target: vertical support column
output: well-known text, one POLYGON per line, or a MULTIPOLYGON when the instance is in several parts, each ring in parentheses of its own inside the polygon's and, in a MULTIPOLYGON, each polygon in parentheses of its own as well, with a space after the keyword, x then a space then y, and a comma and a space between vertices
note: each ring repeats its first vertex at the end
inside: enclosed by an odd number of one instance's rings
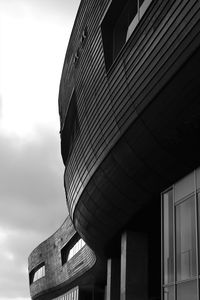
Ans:
POLYGON ((138 233, 129 232, 125 232, 122 236, 121 241, 121 272, 120 295, 120 300, 148 300, 148 245, 147 238, 144 234, 138 233))
POLYGON ((118 258, 111 258, 107 260, 107 293, 106 300, 119 300, 120 298, 120 259, 118 258))

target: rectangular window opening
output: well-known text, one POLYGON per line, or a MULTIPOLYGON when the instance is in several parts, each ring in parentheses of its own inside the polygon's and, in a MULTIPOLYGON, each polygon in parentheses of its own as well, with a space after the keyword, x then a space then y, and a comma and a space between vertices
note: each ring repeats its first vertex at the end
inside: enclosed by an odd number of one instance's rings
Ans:
POLYGON ((136 27, 152 1, 153 0, 120 0, 118 1, 112 1, 108 10, 101 24, 102 38, 103 42, 104 54, 106 68, 107 72, 118 55, 124 45, 128 40, 132 34, 136 27))

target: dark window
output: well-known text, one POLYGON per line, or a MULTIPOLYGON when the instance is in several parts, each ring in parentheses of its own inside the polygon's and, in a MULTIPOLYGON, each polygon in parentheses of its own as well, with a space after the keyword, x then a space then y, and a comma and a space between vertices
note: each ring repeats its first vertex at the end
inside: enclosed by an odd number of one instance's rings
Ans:
POLYGON ((40 264, 30 272, 29 277, 30 284, 31 284, 36 281, 45 276, 45 264, 44 262, 40 264))
POLYGON ((79 236, 80 235, 76 234, 75 235, 61 250, 61 255, 62 265, 63 265, 73 257, 77 253, 84 247, 85 243, 79 236))
POLYGON ((61 132, 61 151, 64 164, 66 165, 72 151, 74 144, 79 132, 79 126, 77 109, 76 96, 75 91, 73 91, 71 98, 65 121, 64 126, 61 132))
POLYGON ((117 56, 123 46, 129 38, 134 30, 139 21, 144 14, 147 8, 152 0, 121 0, 119 1, 113 0, 103 21, 101 25, 103 42, 105 61, 107 71, 108 70, 117 56))

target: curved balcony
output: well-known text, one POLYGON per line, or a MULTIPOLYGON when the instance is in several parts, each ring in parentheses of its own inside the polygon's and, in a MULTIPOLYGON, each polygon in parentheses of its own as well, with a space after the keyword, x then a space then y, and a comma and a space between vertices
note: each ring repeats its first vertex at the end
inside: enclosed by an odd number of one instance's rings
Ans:
POLYGON ((66 167, 65 172, 65 186, 69 211, 76 229, 92 248, 99 250, 104 249, 108 243, 142 207, 151 201, 164 189, 196 167, 200 163, 198 137, 200 132, 199 121, 200 71, 197 63, 200 58, 200 8, 197 1, 152 1, 141 20, 137 25, 128 40, 108 67, 105 66, 104 20, 110 1, 96 1, 92 0, 87 8, 87 2, 82 1, 72 33, 67 52, 61 80, 59 102, 62 126, 61 137, 62 156, 66 167), (87 38, 84 45, 80 47, 80 36, 87 25, 87 38), (74 130, 69 129, 69 119, 74 120, 74 130), (65 103, 72 103, 76 109, 72 110, 65 103), (78 51, 78 59, 74 62, 73 57, 78 51), (70 132, 74 132, 70 140, 70 132))
POLYGON ((80 286, 84 288, 90 288, 95 283, 101 280, 104 266, 97 258, 92 250, 79 238, 69 217, 68 217, 59 229, 50 237, 33 250, 28 259, 29 267, 29 271, 30 291, 32 299, 52 299, 65 293, 76 286, 80 286))

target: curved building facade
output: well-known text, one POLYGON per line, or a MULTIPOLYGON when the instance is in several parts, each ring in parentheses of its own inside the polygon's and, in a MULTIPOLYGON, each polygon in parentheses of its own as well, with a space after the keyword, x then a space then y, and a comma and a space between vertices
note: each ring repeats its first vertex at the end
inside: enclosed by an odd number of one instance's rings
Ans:
POLYGON ((199 141, 200 131, 200 0, 82 0, 77 15, 68 45, 61 78, 59 96, 59 109, 61 128, 61 153, 65 167, 64 182, 68 209, 71 220, 48 240, 35 249, 29 259, 30 280, 32 297, 40 299, 68 299, 129 300, 198 300, 200 296, 200 196, 200 145, 199 141), (67 258, 72 257, 75 250, 77 256, 82 255, 83 262, 78 269, 73 269, 67 258), (56 236, 63 232, 63 241, 56 236), (105 260, 107 273, 102 272, 105 260), (79 240, 78 250, 73 248, 79 240), (53 246, 58 239, 58 246, 53 246))
POLYGON ((69 217, 67 218, 60 228, 50 237, 36 248, 30 255, 28 260, 29 264, 29 273, 30 291, 32 299, 51 299, 68 300, 72 299, 76 300, 81 299, 92 299, 92 295, 102 293, 102 285, 103 263, 99 260, 91 249, 84 242, 77 233, 69 217))
MULTIPOLYGON (((106 299, 161 299, 168 300, 199 299, 199 237, 198 186, 193 190, 194 200, 190 215, 177 210, 175 194, 169 204, 163 197, 163 192, 171 186, 170 191, 182 180, 190 185, 185 178, 200 166, 200 145, 198 141, 200 132, 200 69, 198 65, 200 60, 200 6, 198 0, 141 0, 137 1, 121 0, 82 0, 76 18, 67 50, 60 84, 59 109, 61 124, 61 151, 65 169, 64 180, 69 214, 78 233, 95 252, 107 259, 106 299), (170 281, 165 281, 165 275, 173 270, 173 275, 170 281), (188 227, 183 225, 182 217, 190 219, 188 227), (194 237, 193 242, 188 241, 190 232, 194 237), (188 248, 184 246, 187 242, 191 245, 188 248), (174 209, 169 211, 170 204, 174 209)), ((183 192, 185 187, 181 184, 183 192)))

